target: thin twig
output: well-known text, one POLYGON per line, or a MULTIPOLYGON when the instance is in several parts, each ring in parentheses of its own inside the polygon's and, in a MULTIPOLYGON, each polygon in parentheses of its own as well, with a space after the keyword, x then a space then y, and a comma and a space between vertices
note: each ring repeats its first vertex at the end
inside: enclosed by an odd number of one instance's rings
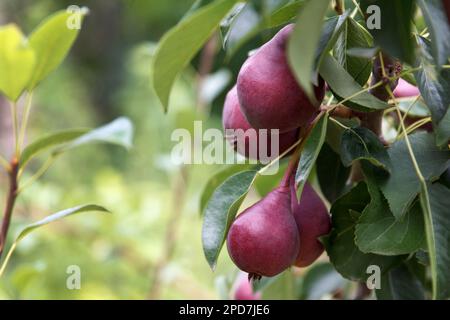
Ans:
POLYGON ((9 173, 9 190, 7 196, 6 204, 0 233, 0 256, 1 258, 6 241, 11 219, 18 193, 17 194, 18 186, 17 175, 18 173, 19 163, 17 158, 13 158, 10 165, 11 169, 9 173))

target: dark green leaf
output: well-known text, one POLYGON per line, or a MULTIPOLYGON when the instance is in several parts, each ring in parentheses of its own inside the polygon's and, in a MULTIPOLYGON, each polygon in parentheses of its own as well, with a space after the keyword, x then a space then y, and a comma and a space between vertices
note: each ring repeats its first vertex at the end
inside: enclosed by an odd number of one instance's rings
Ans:
POLYGON ((366 91, 363 92, 363 89, 353 78, 334 58, 327 54, 324 58, 319 70, 320 74, 330 87, 333 92, 339 97, 352 98, 344 104, 351 108, 362 111, 367 111, 382 110, 390 107, 387 103, 375 97, 366 91))
POLYGON ((402 265, 393 269, 389 271, 389 273, 382 276, 381 288, 378 290, 376 290, 377 300, 425 300, 425 291, 422 285, 418 279, 410 272, 406 266, 402 264, 402 265))
POLYGON ((368 49, 372 47, 373 41, 369 33, 353 19, 350 18, 346 20, 344 32, 341 33, 337 42, 336 43, 333 51, 334 55, 339 63, 353 78, 361 86, 366 83, 370 75, 372 68, 372 62, 371 57, 362 58, 349 55, 349 51, 355 48, 364 49, 368 49))
POLYGON ((369 129, 362 127, 351 128, 344 131, 341 141, 341 158, 344 165, 348 167, 352 165, 354 161, 364 159, 369 161, 373 164, 382 168, 385 170, 390 171, 391 165, 391 160, 385 147, 378 137, 369 129))
POLYGON ((207 260, 210 266, 214 269, 219 255, 226 238, 229 228, 237 213, 244 199, 248 192, 258 171, 245 171, 234 175, 229 178, 224 182, 215 190, 208 203, 205 210, 202 234, 203 249, 207 260))
POLYGON ((450 228, 450 216, 449 212, 450 204, 450 189, 438 183, 429 186, 429 193, 432 216, 432 222, 434 237, 436 255, 437 277, 437 299, 446 299, 450 298, 450 228))
MULTIPOLYGON (((394 1, 390 0, 361 0, 361 8, 366 12, 369 5, 376 5, 380 10, 380 24, 379 28, 372 28, 369 20, 368 28, 374 38, 375 43, 390 55, 412 65, 414 61, 415 52, 414 43, 412 35, 412 21, 415 9, 414 0, 408 0, 394 1)), ((368 19, 375 16, 370 13, 368 19)))
POLYGON ((417 2, 422 12, 428 27, 430 33, 432 50, 434 59, 439 65, 443 65, 447 63, 450 56, 450 25, 448 22, 445 10, 443 6, 442 0, 418 0, 417 2))
POLYGON ((316 162, 317 174, 320 187, 322 192, 329 202, 332 203, 343 194, 351 169, 343 166, 339 154, 335 153, 326 142, 323 146, 316 162))
POLYGON ((306 0, 298 15, 296 25, 288 45, 288 59, 290 64, 299 83, 309 97, 311 101, 315 101, 312 83, 315 64, 316 51, 319 45, 324 17, 329 5, 329 0, 306 0))
POLYGON ((360 211, 361 213, 370 201, 370 196, 367 190, 366 184, 361 182, 348 193, 343 196, 336 201, 331 208, 333 229, 329 235, 322 238, 331 262, 339 273, 346 278, 351 280, 366 281, 369 275, 366 268, 371 265, 376 265, 380 267, 382 273, 387 272, 392 265, 397 261, 398 257, 383 256, 369 253, 369 254, 361 252, 355 244, 354 239, 355 226, 361 216, 360 211))
POLYGON ((237 0, 219 0, 203 7, 183 20, 176 26, 163 36, 156 51, 154 59, 153 86, 166 112, 168 108, 170 92, 178 74, 184 69, 213 33, 218 27, 221 21, 234 6, 237 0))
MULTIPOLYGON (((420 183, 409 154, 405 139, 394 143, 388 150, 389 155, 392 160, 392 167, 391 174, 388 176, 381 174, 376 175, 377 184, 381 189, 388 202, 393 215, 398 219, 403 218, 410 206, 420 191, 420 183)), ((426 180, 430 181, 436 179, 443 173, 450 163, 450 151, 440 150, 435 146, 433 134, 429 134, 424 132, 419 132, 409 136, 410 142, 422 174, 426 180)))
POLYGON ((246 164, 235 164, 237 165, 232 165, 218 172, 211 177, 204 188, 201 196, 200 203, 200 214, 203 215, 206 206, 212 195, 219 185, 221 185, 226 179, 235 174, 242 171, 246 171, 254 167, 254 165, 246 164))
POLYGON ((363 252, 384 255, 399 255, 412 253, 425 246, 425 235, 424 222, 420 203, 418 202, 409 210, 403 219, 399 220, 395 219, 389 208, 388 204, 378 187, 374 184, 368 164, 363 164, 364 171, 368 181, 368 187, 371 198, 371 202, 364 210, 359 220, 355 230, 355 237, 358 248, 363 252))
MULTIPOLYGON (((416 80, 422 96, 431 113, 434 127, 438 128, 441 121, 446 116, 445 123, 449 122, 446 115, 450 106, 450 78, 450 69, 444 69, 438 70, 435 65, 436 64, 432 56, 432 48, 431 44, 427 39, 420 37, 417 38, 421 48, 420 65, 423 68, 415 73, 416 80)), ((439 139, 438 144, 442 145, 446 143, 450 137, 446 128, 446 124, 438 131, 439 139)))
POLYGON ((298 186, 297 192, 297 196, 300 198, 304 186, 307 181, 312 170, 315 164, 318 157, 320 151, 325 140, 328 120, 328 115, 324 115, 315 126, 308 137, 303 149, 297 170, 295 179, 298 186))

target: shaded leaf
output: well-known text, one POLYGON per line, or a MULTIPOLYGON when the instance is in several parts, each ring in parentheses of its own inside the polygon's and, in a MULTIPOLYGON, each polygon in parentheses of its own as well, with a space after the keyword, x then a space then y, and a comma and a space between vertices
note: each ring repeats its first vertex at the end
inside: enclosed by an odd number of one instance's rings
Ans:
POLYGON ((205 210, 202 232, 202 239, 204 254, 211 268, 214 269, 219 255, 226 238, 229 229, 244 199, 248 192, 258 171, 244 171, 230 177, 215 190, 208 203, 205 210))
POLYGON ((312 266, 308 271, 304 277, 303 282, 301 288, 301 294, 300 299, 313 300, 318 300, 324 297, 325 295, 334 293, 336 291, 343 288, 347 282, 334 268, 331 263, 320 263, 312 266))
POLYGON ((366 111, 382 110, 389 107, 389 104, 375 97, 366 91, 362 92, 363 89, 352 77, 334 58, 327 54, 324 58, 319 70, 321 76, 322 76, 336 96, 349 98, 353 97, 348 101, 343 104, 355 110, 366 111))
POLYGON ((329 145, 325 143, 322 148, 321 152, 320 152, 316 162, 318 181, 322 192, 329 202, 332 203, 343 194, 351 169, 343 166, 339 154, 335 153, 329 145))
POLYGON ((339 273, 346 278, 351 280, 366 281, 369 275, 366 272, 369 265, 376 265, 380 267, 382 273, 387 272, 392 265, 397 261, 398 257, 383 256, 374 254, 361 252, 355 244, 354 239, 355 227, 362 212, 371 199, 365 183, 361 182, 349 192, 337 200, 331 208, 333 229, 329 235, 321 238, 324 244, 329 257, 330 261, 339 273))
POLYGON ((412 274, 404 264, 403 264, 398 267, 391 269, 388 274, 382 276, 381 288, 375 291, 378 300, 425 300, 425 291, 422 285, 418 279, 412 274))
POLYGON ((345 166, 351 166, 354 161, 363 159, 371 162, 371 163, 384 169, 390 172, 391 160, 387 151, 383 144, 375 133, 368 129, 363 127, 359 127, 357 128, 351 128, 344 131, 341 141, 341 157, 342 161, 345 166))
POLYGON ((301 155, 296 173, 295 181, 298 187, 297 190, 297 195, 300 199, 303 189, 303 188, 309 177, 318 157, 320 151, 325 140, 327 128, 328 116, 327 114, 320 119, 311 132, 307 139, 303 149, 301 155))

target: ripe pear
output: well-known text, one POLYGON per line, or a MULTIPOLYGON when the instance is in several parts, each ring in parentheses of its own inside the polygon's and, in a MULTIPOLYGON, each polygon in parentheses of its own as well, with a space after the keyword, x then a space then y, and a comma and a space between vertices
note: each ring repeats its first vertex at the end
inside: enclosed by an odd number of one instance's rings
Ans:
POLYGON ((295 180, 291 178, 291 185, 292 211, 298 227, 300 238, 300 248, 295 262, 295 266, 300 267, 306 267, 310 265, 323 253, 324 249, 318 238, 329 233, 331 229, 331 221, 330 216, 326 207, 322 200, 309 183, 306 182, 299 202, 297 199, 296 194, 295 180))
POLYGON ((242 272, 237 278, 234 287, 234 294, 233 296, 234 300, 260 300, 261 298, 261 294, 257 292, 256 293, 254 292, 250 281, 247 274, 242 272))
POLYGON ((393 93, 396 98, 403 98, 416 97, 420 95, 420 93, 419 89, 415 86, 400 78, 398 84, 393 93))
POLYGON ((244 143, 240 144, 237 142, 239 136, 235 134, 226 136, 227 140, 233 145, 235 150, 240 154, 248 158, 260 160, 260 149, 264 156, 268 155, 268 158, 273 159, 283 153, 297 141, 298 137, 298 128, 285 133, 274 133, 267 129, 267 135, 260 139, 260 130, 255 130, 253 136, 250 130, 254 130, 245 118, 241 110, 237 94, 236 86, 234 86, 228 93, 225 100, 222 118, 223 126, 224 130, 231 129, 241 129, 246 133, 244 143), (272 150, 272 145, 273 139, 278 139, 278 150, 272 150), (251 141, 256 146, 253 153, 251 149, 251 141), (252 141, 252 137, 256 137, 254 141, 252 141))
POLYGON ((291 198, 289 184, 278 187, 271 192, 264 198, 240 214, 232 224, 229 231, 227 239, 227 246, 230 257, 239 269, 248 273, 250 278, 258 279, 262 276, 271 277, 281 273, 294 263, 298 253, 299 247, 299 236, 298 231, 291 207, 291 198))
POLYGON ((311 102, 296 80, 288 63, 286 49, 288 39, 295 25, 291 24, 285 27, 280 31, 268 42, 260 48, 244 63, 238 75, 237 88, 239 99, 243 113, 252 127, 256 128, 279 129, 282 133, 290 131, 307 124, 317 112, 320 103, 323 99, 325 91, 325 85, 322 77, 314 89, 317 102, 311 102))

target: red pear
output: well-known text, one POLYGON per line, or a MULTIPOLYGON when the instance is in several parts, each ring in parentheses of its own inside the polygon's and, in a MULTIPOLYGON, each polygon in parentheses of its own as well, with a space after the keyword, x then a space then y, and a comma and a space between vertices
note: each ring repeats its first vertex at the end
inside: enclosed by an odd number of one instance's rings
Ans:
POLYGON ((249 278, 254 278, 258 279, 262 276, 272 277, 284 271, 293 264, 298 253, 299 247, 299 236, 298 231, 291 207, 291 198, 289 186, 288 184, 279 187, 272 191, 263 199, 240 214, 232 224, 227 237, 227 244, 229 255, 238 268, 245 272, 249 273, 249 278))
POLYGON ((234 288, 234 300, 260 300, 261 298, 261 294, 259 293, 255 293, 253 290, 250 280, 248 279, 248 275, 245 273, 241 273, 237 278, 234 288))
POLYGON ((300 248, 295 262, 295 266, 300 267, 305 267, 310 265, 323 253, 324 249, 323 245, 319 242, 318 238, 329 233, 331 229, 331 223, 330 216, 326 207, 322 200, 309 183, 307 182, 304 187, 299 203, 297 199, 296 194, 295 180, 291 178, 292 210, 299 230, 300 240, 300 248))
POLYGON ((288 39, 295 25, 291 25, 285 27, 273 37, 274 38, 261 47, 256 53, 249 57, 240 70, 237 82, 238 95, 242 110, 250 125, 255 128, 279 129, 282 133, 287 132, 307 124, 318 110, 319 104, 324 99, 325 87, 323 79, 319 78, 319 85, 315 88, 316 104, 311 103, 304 91, 299 86, 288 63, 286 51, 288 39))
POLYGON ((396 98, 403 98, 416 97, 420 95, 420 93, 419 89, 415 86, 400 78, 398 84, 393 93, 396 98))
POLYGON ((249 130, 254 130, 246 120, 241 110, 237 94, 237 90, 235 85, 228 93, 225 100, 222 119, 224 129, 234 129, 232 130, 242 129, 245 133, 245 138, 244 143, 240 144, 238 142, 238 135, 234 134, 226 137, 234 147, 237 152, 249 158, 256 159, 260 159, 260 153, 261 147, 264 147, 262 150, 262 154, 270 159, 276 158, 276 157, 284 152, 296 142, 298 138, 298 130, 294 130, 280 134, 271 133, 268 129, 265 138, 259 139, 259 129, 252 132, 249 130), (273 139, 278 139, 278 150, 272 150, 272 143, 273 139), (251 142, 255 144, 254 155, 251 149, 251 142), (252 137, 254 137, 255 141, 251 141, 252 137), (264 145, 260 146, 260 143, 264 143, 264 145))

